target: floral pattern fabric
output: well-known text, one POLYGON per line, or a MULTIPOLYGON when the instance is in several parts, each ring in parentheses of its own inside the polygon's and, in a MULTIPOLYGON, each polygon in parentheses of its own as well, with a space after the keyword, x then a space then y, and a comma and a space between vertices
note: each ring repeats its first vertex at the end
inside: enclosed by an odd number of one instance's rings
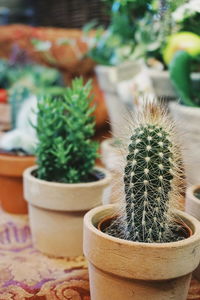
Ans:
POLYGON ((70 300, 89 300, 89 288, 88 275, 86 263, 83 257, 78 257, 72 260, 68 259, 57 259, 48 257, 42 254, 38 251, 34 249, 32 244, 30 230, 27 217, 10 215, 0 212, 0 300, 24 300, 28 299, 61 300, 65 299, 70 300))
MULTIPOLYGON (((90 300, 88 274, 86 262, 82 256, 75 259, 67 259, 61 258, 57 259, 48 257, 35 250, 32 244, 30 230, 28 223, 28 217, 11 215, 4 213, 0 210, 0 300, 75 300, 90 300)), ((188 300, 200 300, 200 283, 193 279, 191 283, 188 300)))

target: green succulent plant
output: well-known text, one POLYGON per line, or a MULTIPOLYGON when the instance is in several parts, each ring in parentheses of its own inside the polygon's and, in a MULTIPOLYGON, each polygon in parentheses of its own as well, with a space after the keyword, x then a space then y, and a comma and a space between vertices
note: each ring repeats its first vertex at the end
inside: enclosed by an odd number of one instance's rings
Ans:
POLYGON ((73 81, 71 87, 66 88, 66 92, 63 96, 55 97, 49 95, 41 99, 38 104, 37 122, 36 131, 37 131, 38 143, 36 152, 38 168, 37 173, 37 177, 44 180, 57 182, 70 183, 86 182, 91 181, 91 176, 97 156, 98 143, 92 140, 94 133, 94 129, 95 123, 92 114, 95 107, 90 105, 92 99, 90 95, 91 89, 91 82, 87 82, 84 86, 83 80, 78 78, 73 81))

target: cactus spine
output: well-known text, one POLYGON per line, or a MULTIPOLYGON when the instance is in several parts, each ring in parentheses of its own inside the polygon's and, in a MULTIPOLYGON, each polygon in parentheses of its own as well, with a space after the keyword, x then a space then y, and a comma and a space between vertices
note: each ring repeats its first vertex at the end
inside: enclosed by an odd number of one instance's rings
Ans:
POLYGON ((145 108, 144 114, 138 124, 133 130, 128 148, 128 154, 126 158, 126 163, 124 175, 125 195, 125 209, 126 229, 125 235, 128 240, 143 242, 162 242, 173 241, 173 234, 175 226, 172 214, 173 202, 176 200, 179 190, 180 183, 179 178, 181 174, 179 149, 174 142, 174 137, 173 128, 162 109, 154 107, 154 105, 150 105, 145 108))

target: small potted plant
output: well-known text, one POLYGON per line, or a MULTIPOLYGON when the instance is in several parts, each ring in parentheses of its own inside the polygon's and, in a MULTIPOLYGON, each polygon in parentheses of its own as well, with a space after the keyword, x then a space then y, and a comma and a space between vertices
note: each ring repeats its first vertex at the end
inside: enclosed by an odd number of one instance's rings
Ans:
POLYGON ((94 122, 92 114, 94 107, 89 106, 91 101, 90 93, 91 85, 89 81, 85 86, 81 78, 75 79, 72 83, 72 87, 68 87, 64 96, 53 99, 49 96, 43 98, 38 104, 37 123, 36 130, 38 139, 38 143, 36 151, 37 162, 37 166, 27 169, 24 173, 24 195, 29 205, 30 225, 35 247, 45 254, 60 257, 75 256, 82 255, 82 237, 83 217, 86 211, 101 204, 103 200, 106 201, 107 189, 111 179, 110 173, 104 169, 95 166, 95 161, 98 155, 98 143, 92 140, 94 133, 94 122))
POLYGON ((177 129, 179 132, 180 138, 184 147, 184 157, 186 169, 187 180, 189 184, 198 184, 200 181, 200 172, 198 167, 197 167, 200 162, 199 154, 200 140, 199 136, 200 134, 199 124, 200 116, 200 96, 199 98, 200 91, 199 84, 194 84, 191 79, 192 65, 196 65, 197 68, 200 67, 199 59, 200 57, 200 37, 198 37, 198 47, 196 47, 196 52, 194 53, 184 51, 180 51, 176 53, 170 65, 170 76, 173 84, 180 98, 180 102, 171 102, 169 107, 172 115, 177 124, 177 129))
POLYGON ((177 300, 186 300, 192 271, 198 266, 200 255, 200 223, 194 218, 183 212, 174 209, 179 199, 180 183, 182 179, 182 160, 180 156, 179 148, 176 144, 172 125, 163 111, 151 105, 144 108, 144 114, 139 114, 131 133, 127 147, 127 153, 124 171, 124 199, 122 206, 113 204, 96 208, 87 213, 84 219, 84 253, 89 262, 89 270, 91 293, 91 300, 107 300, 112 299, 119 300, 123 299, 166 300, 172 299, 177 300))

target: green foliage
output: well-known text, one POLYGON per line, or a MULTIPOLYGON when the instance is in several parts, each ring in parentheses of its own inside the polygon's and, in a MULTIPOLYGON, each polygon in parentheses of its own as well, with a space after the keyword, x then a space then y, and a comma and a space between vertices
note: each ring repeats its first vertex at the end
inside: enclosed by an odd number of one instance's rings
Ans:
POLYGON ((67 88, 64 96, 55 98, 54 99, 50 96, 45 97, 39 101, 38 106, 37 126, 36 129, 39 142, 37 148, 36 152, 38 168, 37 174, 38 178, 50 181, 68 183, 89 182, 97 155, 98 144, 90 139, 94 134, 94 127, 95 125, 93 117, 91 115, 95 108, 90 106, 91 100, 90 94, 91 88, 91 83, 89 82, 84 86, 82 79, 75 79, 72 83, 72 87, 67 88))
MULTIPOLYGON (((92 46, 89 52, 89 56, 93 58, 97 63, 105 65, 116 65, 130 58, 135 46, 135 39, 134 37, 136 28, 136 24, 138 20, 144 13, 148 9, 148 5, 150 1, 127 0, 115 1, 111 0, 106 2, 110 11, 110 24, 105 31, 102 27, 98 27, 96 36, 93 40, 92 46)), ((87 30, 91 30, 91 26, 86 25, 87 30)))
POLYGON ((8 61, 4 60, 0 60, 0 88, 4 88, 8 89, 12 87, 14 86, 12 85, 19 86, 34 86, 38 88, 39 87, 46 86, 59 85, 62 83, 62 79, 59 71, 53 68, 42 66, 35 64, 29 64, 23 65, 17 64, 13 65, 8 61))
POLYGON ((196 89, 192 86, 191 73, 192 62, 195 60, 190 55, 190 54, 185 51, 178 51, 174 56, 174 57, 169 67, 170 77, 179 97, 180 97, 181 103, 187 106, 198 107, 200 107, 200 87, 198 90, 196 89))

